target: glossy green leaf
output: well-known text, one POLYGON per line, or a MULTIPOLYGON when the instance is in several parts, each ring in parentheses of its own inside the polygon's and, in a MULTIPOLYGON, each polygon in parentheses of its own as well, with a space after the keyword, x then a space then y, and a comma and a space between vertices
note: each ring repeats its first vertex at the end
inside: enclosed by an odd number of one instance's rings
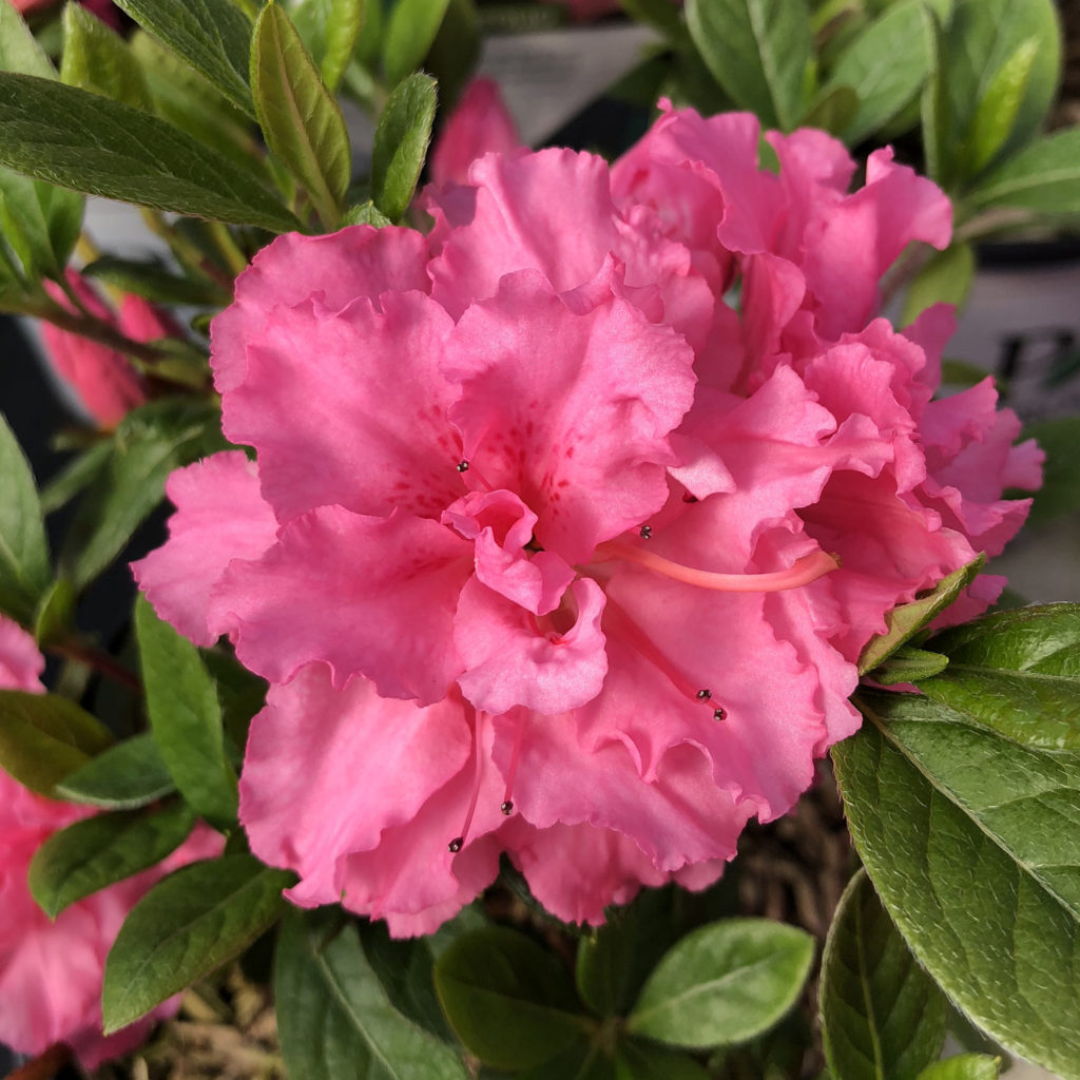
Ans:
POLYGON ((436 109, 436 84, 430 77, 417 73, 403 80, 389 97, 378 123, 374 140, 371 185, 374 205, 392 222, 399 221, 408 207, 424 164, 436 109))
POLYGON ((1080 213, 1080 128, 1073 127, 1056 133, 1036 141, 986 175, 965 198, 965 205, 974 209, 1002 208, 1024 210, 1051 214, 1080 213))
POLYGON ((132 534, 163 498, 165 481, 172 471, 226 446, 220 432, 220 413, 210 403, 173 399, 147 404, 129 414, 117 429, 107 463, 86 490, 60 553, 60 568, 80 589, 93 580, 124 548, 132 534))
POLYGON ((19 621, 29 624, 34 616, 39 602, 49 586, 51 575, 42 513, 30 465, 5 418, 0 414, 0 475, 5 479, 0 495, 0 609, 19 621))
POLYGON ((967 721, 982 725, 1024 745, 1054 750, 1080 750, 1080 604, 1059 604, 1004 610, 946 631, 933 639, 932 647, 950 658, 944 673, 920 687, 928 696, 963 714, 967 721))
POLYGON ((926 309, 939 302, 951 304, 959 310, 963 309, 973 283, 976 266, 974 251, 971 245, 963 242, 954 242, 946 249, 933 255, 908 286, 900 322, 904 326, 908 326, 926 309))
POLYGON ((482 1061, 497 1068, 520 1069, 535 1067, 584 1039, 593 1024, 580 1014, 569 980, 555 956, 519 932, 499 927, 493 927, 464 934, 445 951, 435 965, 435 984, 442 1007, 454 1031, 469 1050, 482 1061))
POLYGON ((280 231, 293 229, 298 223, 276 198, 228 159, 157 117, 74 87, 21 75, 0 74, 0 164, 18 172, 75 190, 165 210, 280 231))
MULTIPOLYGON (((200 655, 215 683, 218 699, 221 705, 224 730, 227 738, 231 739, 237 759, 236 764, 241 762, 251 720, 265 705, 268 684, 265 680, 244 668, 234 656, 216 650, 200 649, 200 655)), ((227 744, 226 751, 230 754, 230 748, 227 744)))
POLYGON ((29 866, 28 884, 34 899, 46 914, 53 918, 73 903, 158 864, 185 841, 196 821, 190 809, 180 802, 152 814, 123 812, 99 814, 82 820, 54 833, 38 848, 29 866))
POLYGON ((80 5, 70 3, 65 6, 63 17, 64 31, 61 78, 64 83, 106 96, 135 108, 152 111, 152 100, 141 67, 122 39, 102 21, 80 5))
POLYGON ((128 915, 106 959, 102 1001, 105 1034, 112 1034, 234 957, 269 928, 288 907, 281 891, 296 881, 291 873, 266 867, 251 855, 238 854, 196 863, 181 868, 155 885, 128 915))
POLYGON ((11 690, 0 690, 0 767, 24 786, 39 794, 51 795, 56 785, 112 743, 112 736, 101 723, 74 703, 58 695, 29 693, 11 690))
POLYGON ((368 4, 376 4, 375 0, 305 0, 295 0, 289 6, 289 13, 307 49, 319 67, 323 81, 331 91, 336 90, 355 52, 368 4))
POLYGON ((0 71, 21 73, 46 78, 56 78, 56 72, 47 56, 10 0, 0 0, 0 71))
POLYGON ((181 794, 198 813, 216 825, 227 827, 235 823, 237 810, 237 778, 225 755, 221 708, 214 683, 195 646, 157 616, 141 593, 136 602, 135 620, 148 713, 153 734, 163 760, 181 794))
POLYGON ((1080 757, 1022 747, 993 732, 965 725, 962 715, 919 695, 860 692, 857 700, 866 719, 859 733, 833 747, 832 756, 852 838, 880 897, 914 954, 944 991, 981 1028, 1010 1049, 1073 1080, 1080 1076, 1080 964, 1080 833, 1072 826, 1080 800, 1080 757))
POLYGON ((116 0, 118 6, 147 31, 183 59, 217 88, 236 106, 250 115, 255 115, 248 83, 251 30, 251 22, 231 0, 116 0))
POLYGON ((449 0, 396 0, 390 12, 383 43, 383 62, 387 85, 394 88, 404 79, 421 66, 437 35, 448 6, 449 0))
POLYGON ((975 579, 985 562, 985 558, 981 555, 971 563, 947 576, 927 596, 896 608, 886 616, 887 632, 871 640, 864 649, 859 661, 859 674, 871 672, 910 640, 959 597, 960 593, 975 579))
POLYGON ((683 938, 668 952, 649 978, 627 1023, 628 1032, 678 1046, 706 1048, 744 1041, 774 1025, 795 1002, 809 973, 814 954, 813 938, 799 929, 762 919, 730 919, 705 926, 683 938))
POLYGON ((1029 524, 1036 525, 1080 512, 1080 455, 1076 452, 1080 442, 1080 417, 1074 415, 1043 421, 1027 426, 1022 434, 1026 438, 1034 438, 1046 455, 1043 471, 1043 485, 1037 492, 1032 493, 1034 501, 1028 520, 1029 524))
POLYGON ((834 917, 824 952, 819 996, 824 1040, 829 1066, 836 1080, 915 1080, 922 1069, 937 1059, 945 1039, 948 1007, 945 997, 917 963, 877 897, 864 870, 850 881, 834 917))
POLYGON ((339 910, 326 909, 304 913, 294 909, 286 917, 278 943, 273 977, 282 1052, 290 1080, 465 1080, 469 1075, 457 1053, 400 1014, 392 1007, 361 947, 355 924, 347 923, 339 910))
POLYGON ((274 0, 269 0, 260 13, 252 39, 251 72, 252 93, 259 122, 269 146, 307 191, 327 230, 336 227, 350 178, 351 158, 349 140, 342 112, 326 87, 285 10, 274 0))
POLYGON ((949 658, 938 653, 908 646, 904 646, 873 670, 873 680, 877 683, 889 686, 904 683, 918 683, 938 675, 949 666, 949 658))
POLYGON ((918 1076, 917 1080, 998 1080, 1000 1062, 998 1058, 980 1054, 962 1054, 930 1065, 918 1076))
POLYGON ((55 788, 55 795, 69 801, 111 810, 134 809, 145 806, 173 792, 175 785, 151 733, 142 733, 124 740, 105 750, 65 777, 55 788))
POLYGON ((73 586, 68 580, 61 578, 56 580, 44 596, 36 616, 34 628, 34 636, 39 648, 46 648, 73 636, 75 621, 76 594, 73 586))
POLYGON ((690 34, 697 49, 718 83, 738 106, 755 112, 765 126, 791 130, 803 114, 804 75, 811 56, 812 34, 806 0, 686 0, 686 14, 690 34))
POLYGON ((83 275, 128 293, 142 297, 155 303, 191 306, 220 306, 229 304, 231 296, 209 280, 197 281, 177 275, 165 268, 161 262, 151 260, 143 261, 128 260, 113 256, 104 256, 87 265, 82 271, 83 275))
POLYGON ((905 0, 891 6, 854 38, 840 54, 830 72, 827 87, 850 87, 857 96, 857 107, 849 123, 839 132, 849 144, 856 145, 889 123, 918 95, 928 77, 932 57, 930 38, 932 24, 923 0, 905 0))

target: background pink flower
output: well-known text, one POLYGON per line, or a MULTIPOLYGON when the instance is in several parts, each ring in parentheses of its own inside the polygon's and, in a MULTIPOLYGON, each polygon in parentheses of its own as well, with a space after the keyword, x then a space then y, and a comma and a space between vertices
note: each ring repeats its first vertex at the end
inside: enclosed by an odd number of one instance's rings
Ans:
POLYGON ((431 152, 430 163, 432 179, 435 184, 466 182, 469 167, 473 161, 489 153, 511 153, 521 145, 516 126, 504 103, 497 83, 490 78, 476 77, 470 81, 453 111, 446 120, 431 152))

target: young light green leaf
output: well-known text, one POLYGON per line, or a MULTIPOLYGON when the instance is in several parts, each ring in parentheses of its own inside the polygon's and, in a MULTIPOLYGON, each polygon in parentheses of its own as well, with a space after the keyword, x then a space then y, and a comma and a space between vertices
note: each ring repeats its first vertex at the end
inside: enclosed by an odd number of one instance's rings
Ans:
POLYGON ((182 844, 193 828, 196 818, 184 803, 176 803, 155 813, 106 813, 87 818, 54 833, 38 849, 29 866, 28 884, 35 901, 53 919, 73 903, 157 864, 182 844))
POLYGON ((1080 984, 1075 958, 1080 950, 1080 842, 1075 829, 1066 827, 1080 803, 1080 756, 1024 748, 998 734, 966 725, 963 716, 921 695, 860 692, 857 702, 866 719, 859 733, 833 747, 832 755, 851 834, 881 900, 918 959, 949 997, 981 1028, 1009 1048, 1071 1080, 1080 1077, 1080 1016, 1075 1007, 1080 984))
POLYGON ((960 593, 975 579, 985 563, 985 556, 981 556, 941 580, 930 594, 893 610, 886 616, 887 632, 871 640, 864 649, 859 659, 859 674, 866 674, 871 672, 911 639, 959 597, 960 593))
POLYGON ((285 919, 276 950, 274 985, 279 1034, 286 1067, 291 1080, 337 1080, 342 1077, 384 1077, 395 1080, 466 1080, 468 1074, 459 1056, 448 1046, 405 1018, 392 1007, 362 949, 355 925, 344 920, 340 912, 328 909, 306 912, 293 909, 285 919))
POLYGON ((343 217, 341 221, 341 227, 365 224, 380 228, 392 224, 389 218, 379 211, 371 200, 350 208, 343 217))
POLYGON ((491 927, 462 935, 439 957, 435 967, 435 984, 444 1012, 457 1035, 471 1052, 491 1067, 515 1070, 533 1068, 585 1039, 594 1023, 580 1014, 573 990, 555 956, 519 932, 500 927, 491 927))
POLYGON ((937 302, 950 303, 960 311, 964 307, 974 280, 976 265, 974 250, 970 244, 954 241, 948 248, 933 255, 908 287, 901 317, 901 326, 908 326, 925 310, 937 302))
POLYGON ((930 1065, 919 1074, 917 1080, 996 1080, 999 1076, 1000 1059, 983 1054, 962 1054, 930 1065))
POLYGON ((374 205, 392 222, 399 221, 408 207, 424 164, 436 109, 436 84, 430 77, 417 73, 403 80, 389 97, 377 126, 374 142, 371 180, 374 205))
POLYGON ((151 733, 143 733, 131 737, 108 748, 65 777, 55 788, 56 796, 74 802, 110 810, 138 809, 175 792, 175 786, 151 733))
POLYGON ((29 790, 51 796, 56 785, 112 743, 112 736, 101 723, 74 703, 58 695, 27 693, 0 689, 0 767, 29 790))
POLYGON ((40 648, 45 648, 69 638, 73 635, 75 622, 76 593, 70 581, 60 577, 52 585, 43 598, 36 616, 34 628, 35 640, 40 648))
POLYGON ((1061 603, 1000 611, 942 633, 933 639, 933 648, 948 656, 948 666, 940 676, 919 687, 930 697, 963 714, 972 723, 990 728, 1023 745, 1053 750, 1080 750, 1080 604, 1061 603))
POLYGON ((803 114, 804 79, 813 39, 806 0, 687 0, 686 15, 691 38, 715 79, 738 106, 755 112, 765 126, 791 130, 803 114))
POLYGON ((744 1041, 774 1025, 793 1005, 806 981, 814 955, 814 940, 801 929, 761 919, 727 919, 706 926, 686 936, 668 952, 649 978, 627 1023, 627 1032, 672 1045, 695 1048, 708 1048, 744 1041))
POLYGON ((109 953, 105 969, 102 1003, 105 1034, 112 1034, 237 955, 268 929, 288 907, 281 891, 296 882, 291 873, 266 867, 251 855, 239 854, 191 864, 166 877, 149 891, 128 915, 109 953))
POLYGON ((904 683, 917 683, 934 677, 950 666, 948 657, 932 652, 910 646, 903 646, 873 671, 873 681, 888 686, 904 683))
POLYGON ((945 1040, 948 1005, 943 994, 919 966, 878 899, 863 869, 849 883, 835 914, 823 956, 820 992, 822 1026, 828 1062, 835 1080, 909 1080, 937 1058, 945 1040))
POLYGON ((1080 213, 1080 128, 1073 127, 1040 139, 1004 162, 979 181, 965 199, 965 205, 973 209, 1010 208, 1055 214, 1080 213))
POLYGON ((324 83, 331 92, 336 91, 355 51, 368 6, 363 0, 295 0, 289 6, 289 13, 309 53, 318 65, 324 83))
POLYGON ((56 78, 55 69, 11 0, 0 0, 0 71, 33 75, 43 78, 56 78))
POLYGON ((220 413, 209 403, 174 398, 151 403, 130 413, 116 431, 108 462, 89 485, 67 535, 59 558, 61 570, 80 589, 87 586, 123 549, 133 533, 162 499, 166 479, 173 470, 227 446, 220 432, 220 413))
POLYGON ((856 145, 894 119, 920 92, 928 77, 932 58, 930 36, 932 29, 931 17, 922 0, 905 0, 890 6, 851 41, 838 57, 830 72, 827 87, 850 87, 857 96, 857 108, 849 123, 839 132, 848 144, 856 145))
POLYGON ((83 217, 84 201, 80 194, 0 168, 0 222, 4 235, 21 262, 24 276, 34 281, 44 276, 59 278, 78 238, 83 217))
POLYGON ((271 150, 282 160, 299 183, 306 189, 325 227, 329 230, 336 226, 350 178, 351 157, 348 136, 342 112, 325 86, 288 15, 275 0, 268 0, 256 23, 252 39, 251 72, 252 93, 259 122, 271 150))
POLYGON ((142 69, 124 41, 103 22, 80 5, 68 3, 63 11, 64 41, 61 70, 61 78, 64 83, 106 96, 135 108, 152 111, 153 104, 142 69))
POLYGON ((387 85, 393 88, 421 65, 435 39, 446 12, 450 0, 397 0, 390 13, 383 43, 383 62, 387 85))
POLYGON ((280 231, 296 228, 297 221, 266 189, 222 155, 154 116, 73 87, 23 75, 0 74, 0 163, 18 172, 79 191, 165 210, 280 231))
POLYGON ((228 827, 235 824, 237 809, 237 778, 225 755, 221 708, 214 683, 201 659, 197 647, 157 617, 148 601, 141 594, 136 602, 135 621, 147 708, 153 735, 167 769, 184 798, 202 816, 218 826, 228 827))
POLYGON ((251 32, 251 22, 231 0, 117 0, 117 4, 143 28, 178 55, 216 87, 236 106, 250 115, 254 115, 248 80, 251 32))
POLYGON ((33 476, 28 462, 5 418, 0 414, 0 474, 4 479, 0 502, 0 609, 19 621, 28 623, 32 621, 40 601, 49 585, 51 574, 42 513, 33 476))

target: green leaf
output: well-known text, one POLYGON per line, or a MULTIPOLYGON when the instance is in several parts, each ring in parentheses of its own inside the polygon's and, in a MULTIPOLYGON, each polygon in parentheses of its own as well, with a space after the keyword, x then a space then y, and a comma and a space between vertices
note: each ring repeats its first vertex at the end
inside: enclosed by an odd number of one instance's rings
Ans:
POLYGON ((985 379, 989 373, 986 369, 965 361, 947 358, 943 358, 941 364, 943 385, 951 385, 968 388, 977 384, 985 379))
POLYGON ((480 18, 475 0, 450 0, 437 35, 428 52, 424 67, 437 79, 444 109, 457 101, 477 66, 481 50, 480 18))
POLYGON ((393 1009, 362 949, 355 925, 346 921, 339 910, 325 909, 306 913, 293 909, 284 921, 276 952, 274 986, 282 1053, 290 1080, 337 1080, 344 1077, 377 1080, 466 1080, 469 1074, 455 1052, 393 1009))
POLYGON ((10 0, 0 0, 0 71, 21 73, 46 78, 56 78, 56 72, 47 56, 10 0))
POLYGON ((64 83, 106 96, 135 108, 151 111, 153 106, 149 90, 140 65, 121 38, 101 20, 79 5, 68 2, 63 13, 64 37, 61 71, 61 78, 64 83))
POLYGON ((40 500, 42 510, 47 516, 66 504, 89 485, 97 474, 104 468, 112 449, 110 442, 102 441, 94 444, 88 449, 71 460, 41 491, 40 500))
POLYGON ((350 208, 342 218, 341 227, 367 224, 379 228, 392 224, 389 218, 380 212, 371 200, 364 203, 350 208))
POLYGON ((251 720, 264 706, 268 687, 267 681, 247 670, 233 656, 216 650, 206 649, 200 651, 203 661, 214 680, 218 698, 222 709, 224 732, 235 746, 238 764, 242 759, 251 720))
POLYGON ((664 957, 647 982, 626 1026, 628 1032, 683 1047, 708 1048, 746 1040, 774 1025, 795 1002, 808 975, 814 955, 814 940, 802 930, 765 919, 728 919, 703 927, 683 938, 664 957))
POLYGON ((1080 604, 1059 604, 1004 610, 946 631, 933 639, 933 648, 948 656, 948 667, 941 675, 920 687, 928 696, 963 714, 966 720, 991 729, 1023 745, 1053 750, 1080 750, 1080 604))
POLYGON ((36 616, 34 630, 35 640, 40 648, 46 648, 73 636, 75 621, 76 593, 71 583, 63 578, 55 581, 43 599, 36 616))
POLYGON ((183 59, 243 111, 254 117, 253 105, 248 84, 251 31, 251 21, 229 0, 116 0, 117 5, 153 36, 183 59))
POLYGON ((1009 1048, 1071 1080, 1080 1077, 1080 1015, 1076 1008, 1080 987, 1080 837, 1072 825, 1080 799, 1080 757, 1022 747, 997 734, 965 725, 961 715, 922 696, 861 691, 856 700, 866 719, 860 732, 831 749, 851 835, 880 897, 914 954, 949 997, 980 1027, 1009 1048))
POLYGON ((865 872, 861 870, 850 882, 835 913, 823 956, 820 995, 823 1034, 829 1067, 837 1080, 913 1080, 924 1067, 937 1059, 945 1040, 948 1008, 944 995, 921 969, 879 901, 865 872))
POLYGON ((82 272, 83 276, 101 281, 110 286, 160 304, 195 306, 225 306, 231 301, 231 296, 211 281, 197 281, 174 274, 157 261, 134 261, 106 255, 87 265, 82 272))
POLYGON ((297 221, 269 192, 222 155, 154 116, 76 88, 23 75, 0 74, 0 163, 15 171, 75 190, 165 210, 241 224, 257 225, 278 232, 296 228, 297 221))
POLYGON ((377 125, 374 141, 372 165, 372 192, 374 205, 392 222, 399 222, 408 207, 421 172, 429 143, 436 109, 436 83, 429 77, 419 73, 410 76, 400 83, 390 96, 377 125))
POLYGON ((920 99, 920 108, 922 127, 922 139, 927 175, 943 185, 949 182, 953 161, 951 142, 952 135, 947 90, 946 64, 945 60, 946 48, 945 35, 941 19, 935 11, 929 11, 929 20, 930 71, 920 99))
POLYGON ((102 1006, 105 1034, 111 1034, 149 1012, 153 1008, 239 954, 274 923, 288 907, 281 893, 297 880, 291 873, 266 867, 251 855, 239 854, 187 865, 156 884, 128 915, 107 957, 102 997, 102 1006))
POLYGON ((336 91, 354 54, 368 5, 377 5, 376 0, 312 0, 295 0, 289 6, 289 13, 308 51, 318 65, 323 81, 329 90, 336 91))
POLYGON ((60 570, 72 579, 78 589, 85 587, 121 552, 135 530, 163 498, 165 481, 172 471, 226 446, 220 432, 220 413, 208 402, 174 399, 151 403, 131 412, 117 429, 107 464, 90 485, 82 499, 60 554, 60 570))
POLYGON ((754 111, 765 126, 791 130, 803 113, 804 74, 811 56, 812 34, 806 0, 687 0, 686 13, 691 39, 718 83, 739 107, 754 111))
POLYGON ((627 1041, 618 1045, 616 1052, 616 1080, 708 1080, 710 1074, 689 1056, 667 1048, 636 1041, 627 1041))
POLYGON ((41 599, 50 583, 51 574, 42 513, 33 476, 28 462, 5 418, 0 414, 0 474, 4 479, 0 502, 0 609, 19 621, 30 624, 41 599))
POLYGON ((136 809, 150 804, 174 792, 175 786, 151 733, 142 733, 127 739, 105 750, 64 778, 55 788, 55 795, 66 800, 110 810, 136 809))
POLYGON ((917 683, 938 675, 949 666, 949 658, 937 653, 904 645, 872 673, 874 681, 883 685, 893 685, 903 683, 917 683))
POLYGON ((1038 422, 1025 428, 1023 438, 1034 438, 1046 455, 1043 471, 1043 486, 1033 494, 1034 502, 1027 521, 1031 526, 1080 512, 1080 456, 1075 452, 1080 443, 1080 418, 1074 415, 1038 422))
POLYGON ((29 693, 0 689, 0 767, 25 787, 39 794, 52 795, 56 785, 112 743, 112 736, 101 723, 74 703, 58 695, 29 693))
POLYGON ((461 1041, 480 1060, 496 1068, 519 1069, 535 1067, 584 1039, 594 1025, 579 1013, 572 988, 556 957, 521 933, 501 927, 492 927, 464 934, 445 951, 435 964, 435 985, 446 1016, 461 1041))
POLYGON ((77 240, 81 229, 84 201, 80 195, 45 182, 20 175, 7 169, 0 169, 0 220, 4 235, 22 264, 24 276, 35 281, 44 276, 59 278, 77 240))
POLYGON ((221 708, 214 683, 195 646, 158 617, 141 593, 136 602, 135 621, 148 714, 153 734, 163 760, 181 794, 199 814, 215 824, 226 828, 235 824, 238 803, 236 776, 225 755, 221 708))
POLYGON ((286 12, 273 0, 269 0, 258 17, 252 39, 251 82, 256 112, 268 145, 307 191, 327 230, 335 228, 350 179, 351 158, 349 140, 342 112, 329 93, 286 12))
POLYGON ((985 563, 985 556, 980 556, 970 563, 947 576, 926 596, 896 608, 886 616, 887 632, 871 640, 864 649, 859 659, 859 674, 871 672, 897 651, 958 598, 960 594, 976 577, 985 563))
POLYGON ((35 901, 53 919, 70 905, 117 882, 124 880, 159 863, 183 843, 193 828, 195 819, 190 809, 180 802, 152 814, 114 813, 99 814, 77 822, 51 835, 36 852, 29 866, 28 884, 35 901))
POLYGON ((998 1080, 1000 1062, 998 1058, 980 1054, 963 1054, 930 1065, 918 1076, 917 1080, 998 1080))
POLYGON ((654 27, 666 36, 677 42, 683 42, 687 36, 686 28, 679 16, 677 8, 666 0, 618 0, 622 9, 635 20, 654 27))
POLYGON ((1080 213, 1080 128, 1073 127, 1040 139, 987 174, 965 198, 965 206, 972 209, 1009 208, 1056 214, 1080 213))
POLYGON ((387 85, 394 88, 421 65, 436 37, 446 12, 450 0, 396 0, 390 14, 383 43, 383 62, 387 85))
POLYGON ((819 128, 839 136, 850 125, 858 110, 859 100, 857 93, 850 87, 845 85, 836 85, 821 92, 811 106, 803 120, 803 126, 819 128))
POLYGON ((948 248, 933 255, 910 284, 906 294, 900 324, 907 327, 926 309, 939 302, 951 304, 960 311, 965 304, 974 280, 976 262, 973 248, 970 244, 954 241, 948 248))
POLYGON ((930 37, 932 30, 931 18, 922 0, 906 0, 889 7, 883 14, 868 25, 840 54, 830 72, 827 87, 851 87, 857 95, 857 108, 851 120, 840 132, 849 144, 856 145, 897 117, 922 89, 929 74, 932 56, 930 37))

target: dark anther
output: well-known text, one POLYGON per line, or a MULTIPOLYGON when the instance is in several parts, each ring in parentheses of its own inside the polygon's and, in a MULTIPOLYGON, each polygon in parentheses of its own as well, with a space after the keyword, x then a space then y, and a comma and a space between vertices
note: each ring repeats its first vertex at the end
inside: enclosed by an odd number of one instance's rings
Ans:
POLYGON ((514 806, 513 802, 508 800, 502 803, 500 808, 502 813, 507 816, 511 815, 514 810, 514 806))
POLYGON ((461 460, 456 466, 457 472, 462 473, 468 471, 469 467, 469 462, 466 460, 461 460))
POLYGON ((652 539, 652 526, 646 525, 640 529, 640 537, 645 540, 652 539))
POLYGON ((700 689, 696 694, 697 699, 702 700, 706 700, 710 699, 712 695, 711 690, 707 689, 700 689))
POLYGON ((461 851, 464 843, 464 838, 459 836, 453 839, 448 845, 449 852, 455 854, 461 851))
POLYGON ((716 721, 723 721, 726 717, 726 711, 722 708, 715 708, 713 715, 713 719, 716 721))
POLYGON ((682 498, 684 502, 689 503, 695 503, 699 501, 697 497, 689 493, 684 493, 682 498))

